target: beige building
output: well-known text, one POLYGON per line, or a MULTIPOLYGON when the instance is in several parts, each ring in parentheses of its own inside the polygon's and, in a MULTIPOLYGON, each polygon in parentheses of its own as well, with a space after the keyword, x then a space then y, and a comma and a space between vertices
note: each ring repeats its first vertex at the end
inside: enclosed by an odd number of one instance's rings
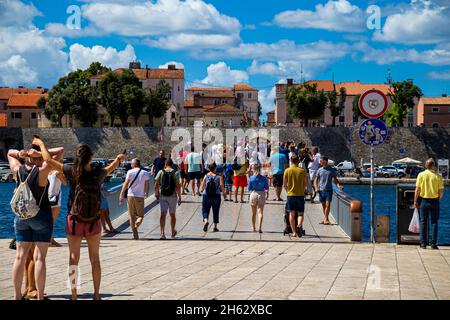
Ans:
POLYGON ((222 105, 226 105, 227 114, 219 114, 219 124, 222 124, 222 119, 227 127, 231 121, 234 126, 239 126, 241 121, 244 120, 249 124, 258 124, 258 111, 259 107, 258 94, 258 90, 246 84, 237 84, 232 87, 217 88, 205 87, 192 87, 186 90, 186 95, 185 108, 186 112, 181 119, 181 123, 190 125, 197 120, 204 120, 208 125, 211 111, 207 114, 202 114, 209 109, 218 109, 213 107, 217 107, 222 105), (229 117, 232 112, 233 116, 229 117))
MULTIPOLYGON (((158 119, 154 119, 154 125, 159 126, 163 125, 170 126, 178 125, 185 112, 184 107, 184 69, 177 69, 175 65, 168 65, 167 69, 154 69, 146 67, 141 69, 141 62, 131 62, 129 67, 139 80, 142 88, 147 90, 156 88, 157 84, 162 80, 169 84, 171 90, 168 95, 169 99, 169 107, 164 117, 158 119)), ((109 117, 105 109, 101 107, 99 110, 99 120, 97 126, 109 126, 109 117)), ((138 126, 144 126, 149 125, 148 116, 144 114, 138 119, 138 126)), ((100 74, 91 78, 91 84, 96 86, 104 74, 100 74)), ((115 73, 120 75, 126 68, 120 68, 113 71, 115 73)), ((134 120, 131 116, 128 121, 129 126, 134 126, 134 120)), ((116 118, 115 125, 120 126, 120 121, 116 118)), ((70 118, 65 121, 70 122, 70 118)))
POLYGON ((20 87, 18 88, 0 88, 0 126, 4 127, 19 128, 33 128, 42 127, 47 120, 44 114, 44 109, 38 108, 37 103, 41 97, 48 99, 48 96, 43 88, 26 88, 20 87))
MULTIPOLYGON (((306 83, 316 85, 318 90, 323 90, 326 92, 330 92, 334 90, 339 94, 339 92, 342 87, 346 89, 346 97, 345 106, 340 115, 336 119, 336 126, 352 126, 358 124, 361 119, 355 116, 353 112, 353 101, 365 92, 372 89, 376 89, 382 92, 387 96, 390 92, 390 86, 386 84, 364 84, 358 81, 352 82, 347 82, 335 83, 331 80, 313 80, 305 82, 306 83)), ((287 84, 276 84, 275 111, 274 121, 276 125, 302 125, 302 122, 296 119, 295 120, 291 119, 287 113, 287 103, 285 95, 286 91, 289 86, 300 86, 300 84, 294 84, 292 79, 288 79, 287 84)), ((319 119, 311 119, 317 124, 327 126, 332 125, 332 118, 330 110, 326 108, 323 116, 319 119)), ((413 110, 408 116, 404 123, 405 126, 414 126, 417 122, 417 103, 413 110)), ((389 96, 387 97, 390 106, 391 100, 389 96)))

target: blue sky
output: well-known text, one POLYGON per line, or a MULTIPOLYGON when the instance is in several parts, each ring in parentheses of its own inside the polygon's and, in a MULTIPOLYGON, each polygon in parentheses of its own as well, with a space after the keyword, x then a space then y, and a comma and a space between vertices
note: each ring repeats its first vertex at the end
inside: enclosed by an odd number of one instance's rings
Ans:
POLYGON ((396 1, 374 0, 285 0, 281 1, 265 0, 185 0, 85 0, 81 1, 69 0, 0 0, 0 86, 15 86, 19 85, 51 87, 59 77, 72 70, 85 67, 97 59, 111 68, 125 67, 132 58, 152 67, 162 67, 168 62, 176 62, 185 68, 186 85, 228 86, 234 83, 248 83, 260 90, 260 100, 265 112, 273 109, 274 84, 290 76, 296 81, 314 79, 334 79, 338 82, 359 80, 365 83, 383 83, 390 68, 394 80, 414 79, 427 96, 437 96, 450 91, 450 0, 400 0, 396 1), (81 11, 81 25, 66 22, 70 16, 66 11, 73 4, 81 11), (379 12, 380 22, 378 29, 376 17, 379 12), (367 21, 375 28, 368 29, 367 21))

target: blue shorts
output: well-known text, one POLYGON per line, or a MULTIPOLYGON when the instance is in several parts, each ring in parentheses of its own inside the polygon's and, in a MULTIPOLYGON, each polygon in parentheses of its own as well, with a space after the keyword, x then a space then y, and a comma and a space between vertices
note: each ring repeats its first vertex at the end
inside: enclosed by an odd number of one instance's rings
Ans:
POLYGON ((199 170, 199 172, 188 172, 188 181, 196 180, 200 181, 202 178, 202 174, 199 170))
POLYGON ((15 218, 14 223, 16 242, 37 242, 50 243, 52 237, 53 229, 53 218, 51 210, 40 210, 36 217, 24 220, 17 217, 15 218))
POLYGON ((333 195, 333 191, 331 190, 322 190, 324 191, 319 191, 319 201, 323 203, 324 202, 329 202, 331 203, 333 195))
POLYGON ((305 209, 305 201, 303 196, 289 196, 287 197, 286 210, 290 212, 295 211, 300 214, 303 214, 305 209))

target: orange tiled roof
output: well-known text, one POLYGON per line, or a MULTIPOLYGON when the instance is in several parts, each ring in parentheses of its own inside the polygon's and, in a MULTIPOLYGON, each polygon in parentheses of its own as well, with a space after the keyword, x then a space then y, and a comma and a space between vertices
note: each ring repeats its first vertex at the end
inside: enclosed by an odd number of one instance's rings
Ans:
MULTIPOLYGON (((184 69, 177 69, 173 70, 165 69, 147 69, 131 69, 139 80, 152 79, 184 79, 184 69)), ((126 68, 121 68, 113 71, 113 73, 118 74, 122 74, 126 68)), ((103 73, 92 77, 91 79, 100 79, 107 73, 103 73)))
POLYGON ((207 105, 203 106, 203 108, 205 111, 206 112, 240 112, 242 111, 238 108, 234 106, 228 104, 225 104, 221 105, 216 105, 218 106, 212 105, 207 105))
POLYGON ((233 89, 237 91, 258 91, 258 90, 246 84, 237 84, 233 86, 233 89))
POLYGON ((232 89, 231 88, 221 87, 223 88, 209 87, 191 87, 185 90, 188 91, 215 91, 213 92, 220 91, 232 91, 232 89))
POLYGON ((307 81, 304 83, 311 84, 316 84, 317 86, 317 90, 323 90, 327 92, 333 91, 334 89, 334 84, 332 80, 309 80, 311 81, 307 81))
POLYGON ((0 88, 0 100, 8 100, 12 94, 36 94, 43 93, 45 89, 39 88, 0 88))
POLYGON ((185 102, 184 107, 187 108, 202 108, 202 106, 196 105, 194 104, 194 100, 185 100, 185 102))
POLYGON ((422 97, 421 99, 424 105, 450 105, 450 97, 422 97))
POLYGON ((44 97, 48 100, 48 94, 12 94, 8 101, 7 106, 9 108, 37 108, 37 103, 40 97, 44 97))
POLYGON ((358 82, 341 82, 340 84, 336 84, 336 90, 339 91, 341 87, 345 87, 347 96, 348 95, 360 95, 369 90, 374 89, 378 90, 382 92, 388 96, 389 92, 390 86, 385 84, 365 84, 358 82))

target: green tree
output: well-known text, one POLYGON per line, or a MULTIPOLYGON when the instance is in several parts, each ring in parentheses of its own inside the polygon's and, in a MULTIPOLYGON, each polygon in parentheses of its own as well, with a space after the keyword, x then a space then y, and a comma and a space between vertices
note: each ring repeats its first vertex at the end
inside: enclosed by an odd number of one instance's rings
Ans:
POLYGON ((353 115, 358 117, 359 118, 363 117, 362 113, 361 112, 359 106, 359 102, 361 95, 356 95, 353 100, 352 104, 353 108, 353 115))
POLYGON ((62 118, 66 115, 74 115, 82 126, 93 126, 98 116, 96 98, 97 97, 96 88, 91 86, 90 82, 90 78, 101 72, 109 69, 97 62, 93 62, 86 70, 76 70, 59 79, 57 84, 50 89, 49 94, 48 102, 44 112, 45 116, 52 121, 57 123, 60 128, 62 125, 62 118))
POLYGON ((133 85, 127 84, 122 88, 123 98, 124 104, 127 106, 128 114, 134 118, 135 126, 137 126, 139 118, 143 112, 146 101, 146 96, 145 91, 141 88, 133 85))
POLYGON ((153 118, 158 118, 163 116, 167 110, 169 101, 168 94, 171 90, 170 85, 163 80, 161 80, 154 89, 150 89, 146 96, 146 104, 145 113, 148 115, 149 125, 153 127, 153 118))
POLYGON ((407 80, 405 81, 392 83, 388 96, 391 98, 392 104, 391 106, 385 114, 383 119, 387 120, 389 126, 403 126, 404 120, 413 109, 415 105, 415 99, 419 99, 423 94, 420 88, 411 81, 407 80))
POLYGON ((323 90, 318 91, 316 83, 312 85, 306 83, 299 86, 292 86, 287 89, 286 96, 288 104, 288 113, 293 118, 298 118, 304 120, 305 126, 308 126, 311 119, 317 119, 322 116, 328 101, 327 97, 323 90))

